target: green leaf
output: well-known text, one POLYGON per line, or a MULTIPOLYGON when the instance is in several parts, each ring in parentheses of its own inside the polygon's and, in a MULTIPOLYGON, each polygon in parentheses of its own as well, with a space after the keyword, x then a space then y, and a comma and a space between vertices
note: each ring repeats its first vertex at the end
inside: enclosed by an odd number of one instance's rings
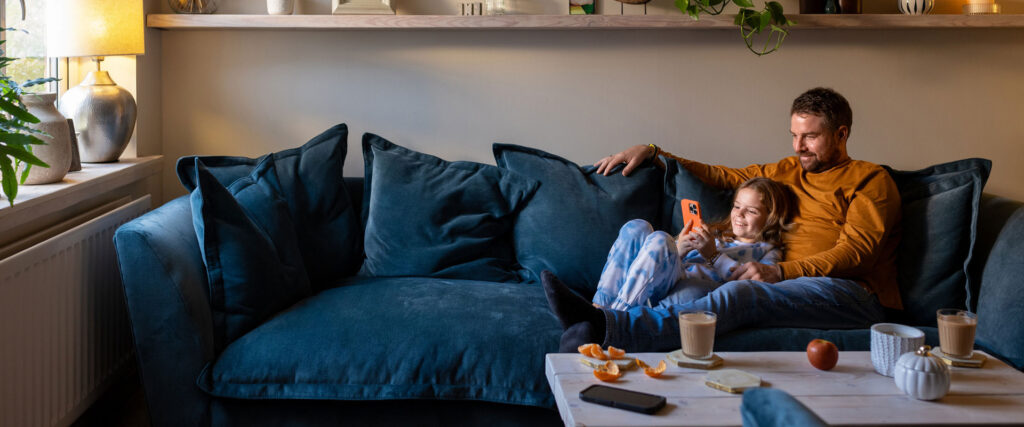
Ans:
POLYGON ((5 156, 0 156, 0 175, 2 175, 2 188, 3 192, 8 199, 10 206, 14 206, 14 201, 17 194, 18 186, 15 171, 11 163, 11 160, 5 156))
POLYGON ((777 23, 782 23, 787 22, 783 12, 783 6, 779 3, 775 1, 771 1, 766 4, 766 8, 771 15, 773 21, 777 23))
POLYGON ((762 13, 760 16, 760 22, 758 28, 758 32, 759 32, 763 29, 768 28, 771 24, 771 18, 770 14, 766 13, 762 13))
POLYGON ((736 5, 742 8, 753 8, 754 6, 753 2, 750 0, 732 0, 736 5))
POLYGON ((49 167, 49 165, 42 161, 29 151, 18 147, 10 146, 0 146, 0 155, 6 156, 10 156, 18 160, 23 161, 29 164, 45 167, 49 167))
POLYGON ((18 133, 0 132, 0 142, 9 145, 41 145, 45 144, 42 140, 32 135, 18 133))
POLYGON ((29 123, 39 123, 40 120, 26 110, 5 98, 0 98, 0 108, 16 118, 29 123))
POLYGON ((59 81, 59 78, 50 77, 45 78, 41 78, 29 80, 23 83, 21 87, 29 87, 47 83, 52 82, 59 81))
MULTIPOLYGON (((20 176, 20 178, 19 185, 24 184, 28 177, 31 170, 32 166, 31 164, 26 164, 20 176)), ((18 163, 15 164, 18 165, 18 163)))
POLYGON ((682 12, 687 12, 687 10, 689 6, 689 1, 687 0, 675 0, 674 4, 675 4, 676 8, 680 10, 682 12))

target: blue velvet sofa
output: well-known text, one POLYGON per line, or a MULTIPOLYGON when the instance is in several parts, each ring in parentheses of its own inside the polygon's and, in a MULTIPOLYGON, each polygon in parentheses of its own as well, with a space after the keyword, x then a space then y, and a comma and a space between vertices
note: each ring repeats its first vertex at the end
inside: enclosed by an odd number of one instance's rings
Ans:
MULTIPOLYGON (((589 297, 619 226, 630 218, 643 218, 672 233, 680 227, 679 198, 701 199, 707 217, 724 214, 731 193, 706 186, 673 164, 645 165, 630 177, 600 175, 567 159, 524 146, 494 144, 495 165, 447 161, 399 146, 370 133, 363 137, 364 177, 344 177, 343 167, 348 150, 346 126, 337 125, 298 148, 253 159, 238 157, 185 157, 178 162, 178 177, 190 192, 119 228, 115 240, 141 376, 153 425, 556 425, 560 423, 544 374, 544 354, 556 351, 561 329, 549 310, 537 279, 541 270, 550 269, 578 292, 589 297)), ((935 344, 934 310, 940 307, 968 307, 979 314, 978 345, 1020 369, 1024 364, 1024 263, 1024 211, 1020 202, 981 194, 991 162, 970 158, 913 172, 889 170, 900 186, 904 208, 899 278, 906 310, 891 313, 891 320, 921 326, 935 344)), ((718 337, 717 351, 803 350, 811 338, 827 338, 846 350, 868 350, 869 330, 764 329, 750 328, 718 337)))

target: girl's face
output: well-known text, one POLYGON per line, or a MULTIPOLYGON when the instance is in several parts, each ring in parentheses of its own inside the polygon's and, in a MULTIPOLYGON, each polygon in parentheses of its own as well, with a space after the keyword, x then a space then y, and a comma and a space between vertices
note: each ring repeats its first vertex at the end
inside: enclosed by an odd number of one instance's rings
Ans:
POLYGON ((754 243, 758 241, 760 233, 766 222, 768 215, 767 210, 763 203, 760 193, 753 189, 749 188, 743 188, 736 193, 730 217, 733 232, 738 240, 745 243, 754 243))

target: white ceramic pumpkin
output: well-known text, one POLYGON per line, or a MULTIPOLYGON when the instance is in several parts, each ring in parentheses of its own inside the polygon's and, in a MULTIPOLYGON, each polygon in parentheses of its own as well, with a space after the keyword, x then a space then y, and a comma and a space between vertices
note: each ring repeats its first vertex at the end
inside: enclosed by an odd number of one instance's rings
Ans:
POLYGON ((923 346, 915 352, 909 352, 900 356, 893 370, 894 378, 897 387, 906 394, 916 399, 923 400, 933 400, 941 398, 948 393, 950 386, 950 371, 948 366, 936 357, 929 355, 930 346, 923 346))

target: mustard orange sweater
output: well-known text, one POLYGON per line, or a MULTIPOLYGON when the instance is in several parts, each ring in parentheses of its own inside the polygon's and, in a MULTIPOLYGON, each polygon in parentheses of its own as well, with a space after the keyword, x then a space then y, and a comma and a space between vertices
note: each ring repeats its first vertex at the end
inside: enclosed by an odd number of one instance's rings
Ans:
POLYGON ((852 279, 876 294, 882 306, 898 309, 902 308, 896 277, 895 253, 898 242, 898 228, 901 212, 900 197, 895 183, 883 168, 869 162, 849 160, 821 173, 808 173, 802 169, 796 156, 788 157, 774 164, 752 165, 740 169, 706 165, 663 152, 710 186, 733 189, 751 177, 766 177, 787 185, 796 195, 799 210, 792 230, 784 233, 785 254, 783 262, 779 263, 784 279, 806 276, 823 276, 852 279))

